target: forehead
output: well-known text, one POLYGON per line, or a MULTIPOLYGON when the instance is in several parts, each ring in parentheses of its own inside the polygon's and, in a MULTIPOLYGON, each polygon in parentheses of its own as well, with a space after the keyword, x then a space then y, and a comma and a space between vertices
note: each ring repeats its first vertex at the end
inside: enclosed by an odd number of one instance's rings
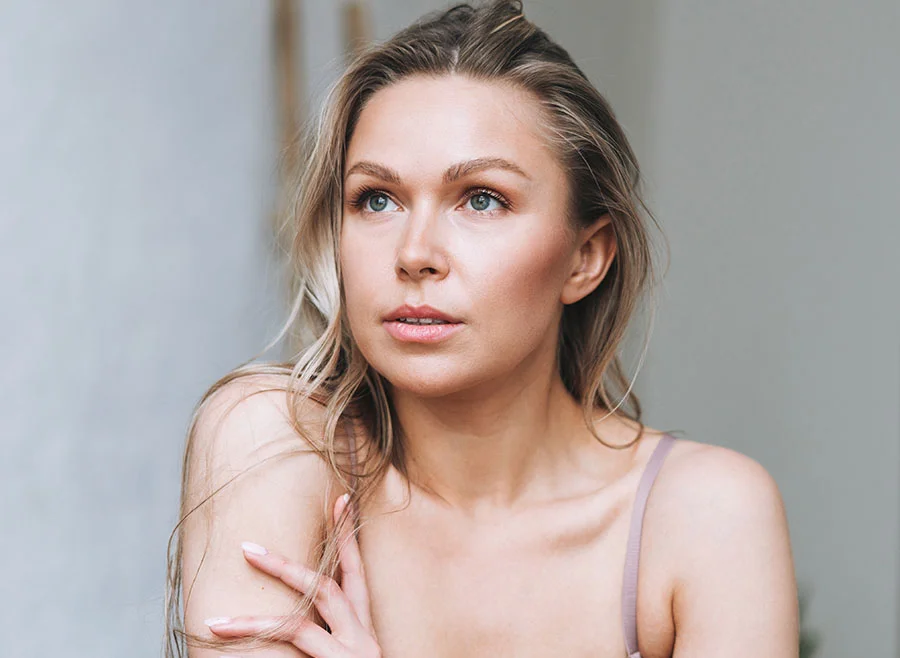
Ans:
POLYGON ((387 86, 371 96, 362 111, 348 146, 347 163, 359 159, 375 159, 398 168, 418 170, 423 167, 438 166, 472 157, 495 156, 505 157, 535 169, 546 166, 550 149, 542 128, 542 112, 538 99, 528 91, 503 82, 475 80, 458 74, 436 77, 413 76, 387 86))

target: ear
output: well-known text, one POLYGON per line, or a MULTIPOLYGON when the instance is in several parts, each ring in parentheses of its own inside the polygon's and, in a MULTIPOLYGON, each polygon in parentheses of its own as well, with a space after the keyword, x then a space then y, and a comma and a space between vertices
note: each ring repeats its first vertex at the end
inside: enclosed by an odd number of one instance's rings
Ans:
POLYGON ((562 304, 571 304, 589 295, 601 282, 609 269, 615 256, 617 244, 610 214, 603 214, 595 223, 578 232, 578 239, 572 261, 572 267, 561 294, 562 304))

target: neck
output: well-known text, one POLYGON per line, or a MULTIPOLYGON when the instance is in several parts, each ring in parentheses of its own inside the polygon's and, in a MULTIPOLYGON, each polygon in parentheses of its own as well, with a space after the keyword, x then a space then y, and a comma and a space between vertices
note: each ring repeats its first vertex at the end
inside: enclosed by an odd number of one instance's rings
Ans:
POLYGON ((471 513, 522 506, 555 498, 574 485, 573 475, 584 462, 585 452, 597 443, 585 425, 579 402, 572 397, 557 375, 528 379, 512 378, 503 383, 491 382, 450 397, 422 398, 395 389, 391 391, 392 402, 401 427, 405 458, 411 483, 447 506, 471 513))

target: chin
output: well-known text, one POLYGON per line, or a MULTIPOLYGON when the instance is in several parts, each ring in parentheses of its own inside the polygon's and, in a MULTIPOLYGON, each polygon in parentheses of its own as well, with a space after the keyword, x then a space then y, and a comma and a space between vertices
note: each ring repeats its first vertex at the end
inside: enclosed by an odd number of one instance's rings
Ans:
POLYGON ((375 368, 389 384, 390 388, 422 398, 438 398, 456 394, 478 384, 478 380, 471 371, 462 372, 450 368, 420 364, 414 368, 375 368))

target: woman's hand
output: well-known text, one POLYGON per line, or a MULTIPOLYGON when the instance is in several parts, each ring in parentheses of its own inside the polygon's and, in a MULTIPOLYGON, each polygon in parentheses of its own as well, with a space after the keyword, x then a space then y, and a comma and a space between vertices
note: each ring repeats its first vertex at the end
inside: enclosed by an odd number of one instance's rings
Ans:
MULTIPOLYGON (((341 536, 339 554, 342 576, 342 585, 324 575, 315 603, 320 615, 331 629, 330 633, 310 619, 297 620, 278 638, 293 645, 313 658, 381 658, 381 651, 376 640, 370 613, 370 603, 360 551, 353 531, 351 527, 341 536)), ((245 557, 253 566, 279 579, 292 588, 304 593, 311 588, 315 572, 301 564, 290 561, 255 544, 245 542, 242 546, 245 557)), ((205 620, 212 632, 221 637, 234 638, 251 636, 272 628, 284 621, 286 617, 240 616, 205 620)), ((338 498, 334 510, 335 523, 347 504, 347 495, 338 498)))

